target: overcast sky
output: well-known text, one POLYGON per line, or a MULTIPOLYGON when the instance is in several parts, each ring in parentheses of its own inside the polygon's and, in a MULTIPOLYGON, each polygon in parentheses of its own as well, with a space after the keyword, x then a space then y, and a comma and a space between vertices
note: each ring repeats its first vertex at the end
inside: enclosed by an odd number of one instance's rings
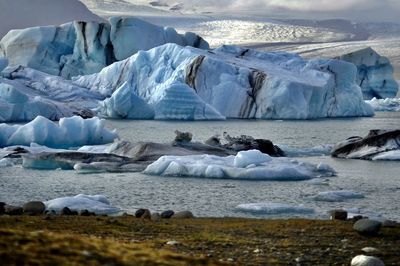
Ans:
MULTIPOLYGON (((297 17, 335 18, 341 17, 346 18, 353 18, 357 20, 383 20, 400 22, 400 0, 182 0, 189 5, 216 7, 238 11, 249 10, 255 10, 259 13, 282 14, 291 15, 297 17)), ((178 1, 171 1, 176 3, 178 1)))

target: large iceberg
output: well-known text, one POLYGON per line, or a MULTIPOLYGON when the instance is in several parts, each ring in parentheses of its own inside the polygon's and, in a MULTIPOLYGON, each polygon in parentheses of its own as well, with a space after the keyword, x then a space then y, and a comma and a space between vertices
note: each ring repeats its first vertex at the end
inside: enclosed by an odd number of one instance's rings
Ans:
POLYGON ((400 98, 394 98, 378 99, 374 97, 373 99, 365 101, 372 106, 375 111, 392 111, 396 112, 400 111, 400 98))
POLYGON ((73 211, 78 211, 88 210, 89 212, 93 212, 98 215, 102 215, 115 214, 121 211, 120 209, 111 205, 109 201, 105 196, 101 195, 90 195, 81 194, 71 197, 64 197, 58 198, 44 202, 47 211, 54 211, 57 213, 61 213, 62 209, 66 207, 73 211))
POLYGON ((130 106, 131 110, 124 110, 119 118, 127 117, 144 118, 149 116, 148 107, 153 108, 156 119, 187 119, 192 120, 203 119, 242 118, 275 119, 309 119, 334 117, 373 116, 372 107, 364 102, 360 87, 355 83, 356 67, 352 64, 337 60, 306 60, 295 54, 279 52, 263 52, 232 46, 224 46, 211 51, 207 51, 190 47, 184 47, 174 44, 168 44, 146 51, 141 51, 128 59, 115 63, 96 74, 77 77, 72 80, 76 85, 90 89, 112 99, 101 104, 102 115, 119 114, 120 110, 112 110, 124 106, 130 106), (135 103, 146 108, 145 116, 141 117, 140 108, 136 108, 135 103), (123 94, 128 97, 119 97, 123 94))
POLYGON ((11 66, 18 65, 26 66, 53 75, 58 75, 68 78, 74 76, 99 72, 104 67, 117 61, 125 59, 141 50, 147 50, 166 43, 176 43, 184 46, 188 45, 205 49, 209 48, 208 43, 199 36, 193 33, 178 34, 175 29, 167 27, 160 27, 136 18, 111 17, 107 23, 75 21, 58 26, 50 26, 36 27, 19 30, 12 30, 0 40, 0 56, 7 57, 11 66))
POLYGON ((38 116, 42 116, 52 120, 58 120, 63 117, 68 117, 76 115, 84 117, 92 117, 96 114, 90 109, 97 107, 98 101, 105 99, 102 95, 74 85, 60 77, 50 75, 31 69, 23 67, 9 67, 4 70, 0 77, 0 122, 17 122, 30 121, 38 116))
POLYGON ((28 146, 32 143, 36 143, 40 145, 44 145, 48 147, 57 148, 63 148, 78 147, 86 145, 92 145, 110 143, 112 142, 118 137, 116 132, 105 128, 104 120, 97 118, 86 119, 76 116, 68 118, 61 118, 58 124, 43 117, 39 116, 32 121, 24 125, 16 125, 0 124, 0 147, 14 146, 19 145, 28 146))
POLYGON ((346 61, 355 64, 357 67, 357 84, 361 87, 365 99, 369 100, 375 97, 379 99, 392 98, 396 97, 398 90, 398 84, 394 78, 393 73, 393 67, 390 62, 389 59, 380 55, 370 47, 363 49, 339 56, 338 59, 346 61))
POLYGON ((328 166, 321 164, 317 166, 282 157, 278 158, 271 157, 256 150, 239 152, 236 156, 223 157, 212 155, 172 156, 164 156, 148 166, 144 171, 144 174, 166 176, 189 177, 228 179, 261 180, 304 180, 322 176, 331 176, 335 174, 334 170, 328 166))

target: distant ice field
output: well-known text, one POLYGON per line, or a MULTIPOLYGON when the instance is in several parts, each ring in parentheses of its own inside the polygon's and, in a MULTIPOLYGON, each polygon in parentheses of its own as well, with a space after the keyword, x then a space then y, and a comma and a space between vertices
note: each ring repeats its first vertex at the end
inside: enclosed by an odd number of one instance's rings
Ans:
MULTIPOLYGON (((267 218, 290 217, 308 217, 329 218, 327 211, 338 208, 348 208, 372 216, 382 215, 385 217, 400 220, 400 213, 395 202, 400 202, 400 181, 398 173, 399 162, 389 162, 334 159, 328 156, 295 158, 298 160, 316 164, 321 162, 329 165, 337 171, 339 176, 305 181, 254 181, 193 178, 187 177, 183 178, 150 176, 138 173, 105 174, 79 174, 74 171, 43 171, 22 169, 20 166, 0 168, 0 201, 17 204, 30 200, 48 200, 60 197, 73 196, 81 193, 89 195, 101 194, 106 196, 112 205, 133 213, 138 207, 145 207, 155 211, 170 209, 177 210, 190 210, 197 216, 233 216, 267 218), (317 201, 313 198, 320 193, 340 190, 350 190, 362 194, 363 198, 346 198, 336 201, 317 201), (237 205, 262 202, 261 206, 269 206, 267 212, 238 211, 237 205), (289 207, 282 208, 282 206, 301 206, 313 212, 298 212, 289 207)), ((217 133, 227 132, 232 135, 248 134, 258 138, 269 138, 275 143, 300 148, 334 143, 355 135, 365 136, 371 128, 398 128, 400 116, 399 112, 385 113, 378 112, 374 118, 318 120, 304 121, 279 121, 235 120, 207 122, 130 121, 110 120, 106 123, 108 127, 117 129, 121 138, 132 141, 144 141, 167 142, 174 138, 174 129, 193 132, 195 141, 203 141, 217 133)))

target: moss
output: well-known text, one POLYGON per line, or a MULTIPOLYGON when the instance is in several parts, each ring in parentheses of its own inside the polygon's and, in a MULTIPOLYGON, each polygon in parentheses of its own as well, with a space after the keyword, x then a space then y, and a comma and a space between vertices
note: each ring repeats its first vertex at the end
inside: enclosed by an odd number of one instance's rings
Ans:
POLYGON ((380 250, 380 254, 373 254, 383 259, 386 265, 396 265, 400 259, 400 228, 384 228, 377 237, 366 237, 358 235, 352 228, 352 222, 305 220, 269 220, 217 218, 204 219, 166 220, 155 222, 129 217, 66 217, 56 216, 51 218, 22 216, 16 217, 2 217, 0 219, 0 259, 8 264, 42 264, 137 265, 210 265, 217 264, 221 261, 243 265, 266 265, 276 264, 285 265, 296 264, 295 259, 300 257, 304 265, 347 265, 355 255, 362 254, 362 247, 372 246, 380 250), (178 245, 165 245, 170 240, 178 241, 178 245))

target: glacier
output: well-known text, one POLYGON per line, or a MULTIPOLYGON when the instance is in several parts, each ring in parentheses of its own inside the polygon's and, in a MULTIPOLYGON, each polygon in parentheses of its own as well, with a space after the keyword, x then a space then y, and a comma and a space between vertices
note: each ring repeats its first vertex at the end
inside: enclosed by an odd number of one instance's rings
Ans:
POLYGON ((97 73, 106 66, 129 57, 140 50, 146 50, 170 42, 185 46, 193 46, 208 50, 209 44, 199 36, 193 33, 178 34, 175 29, 168 27, 161 27, 136 18, 111 17, 108 22, 84 21, 76 21, 57 26, 43 26, 11 31, 0 40, 0 57, 8 58, 10 66, 26 66, 53 75, 61 76, 68 79, 73 76, 97 73))
POLYGON ((66 207, 73 211, 78 211, 88 210, 89 212, 93 212, 98 215, 105 215, 116 214, 120 212, 120 208, 112 206, 109 201, 105 196, 101 195, 90 195, 80 194, 75 196, 69 197, 63 197, 54 199, 44 202, 47 211, 54 211, 57 213, 61 213, 62 209, 66 207))
POLYGON ((113 64, 95 74, 75 77, 72 79, 74 84, 113 98, 101 104, 102 115, 118 114, 119 110, 112 110, 121 105, 130 106, 133 111, 125 110, 118 118, 123 118, 127 112, 134 118, 141 118, 132 103, 138 102, 139 106, 144 104, 139 98, 155 111, 155 119, 184 119, 188 120, 236 118, 279 119, 310 119, 336 117, 373 116, 372 107, 363 101, 361 89, 356 83, 356 67, 352 64, 343 61, 331 59, 306 60, 297 55, 283 52, 264 52, 232 46, 224 46, 208 51, 191 47, 183 47, 176 44, 166 44, 147 51, 141 51, 127 59, 113 64), (126 95, 131 91, 131 101, 127 104, 126 98, 119 97, 122 89, 126 95), (121 100, 120 104, 115 103, 116 98, 121 100))
POLYGON ((86 145, 91 145, 111 143, 118 137, 117 133, 106 128, 104 123, 105 121, 98 118, 84 119, 78 116, 60 119, 59 123, 53 122, 43 117, 39 116, 32 121, 24 125, 16 125, 0 124, 0 147, 15 146, 17 145, 28 146, 33 143, 53 148, 65 148, 78 147, 86 145))
POLYGON ((399 86, 393 75, 394 70, 388 58, 382 56, 370 47, 363 49, 339 56, 336 58, 355 64, 357 67, 357 82, 362 89, 364 99, 369 100, 375 97, 378 99, 393 98, 397 95, 399 86))
POLYGON ((213 155, 166 156, 163 156, 146 168, 143 173, 150 175, 186 177, 211 178, 224 179, 259 180, 305 180, 323 176, 331 176, 335 175, 335 171, 327 165, 321 164, 317 166, 315 165, 297 161, 292 159, 281 157, 271 157, 256 150, 242 151, 235 156, 222 157, 213 155))

